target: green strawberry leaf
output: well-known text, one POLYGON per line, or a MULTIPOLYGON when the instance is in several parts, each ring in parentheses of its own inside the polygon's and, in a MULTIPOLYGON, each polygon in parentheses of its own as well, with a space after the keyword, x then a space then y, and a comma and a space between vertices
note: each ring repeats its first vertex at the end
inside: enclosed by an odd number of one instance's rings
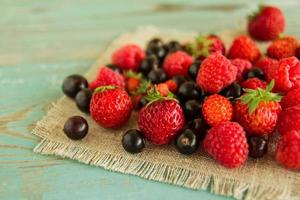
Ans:
POLYGON ((117 86, 111 85, 106 85, 108 86, 103 86, 97 87, 94 91, 94 93, 100 92, 104 92, 106 90, 111 90, 117 88, 117 86))

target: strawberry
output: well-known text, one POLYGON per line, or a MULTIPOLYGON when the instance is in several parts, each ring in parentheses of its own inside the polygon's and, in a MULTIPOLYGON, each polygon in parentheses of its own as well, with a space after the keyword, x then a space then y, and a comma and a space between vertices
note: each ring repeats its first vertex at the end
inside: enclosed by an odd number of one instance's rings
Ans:
POLYGON ((219 53, 215 53, 209 56, 202 62, 201 67, 197 75, 196 81, 199 87, 200 87, 205 91, 211 93, 217 93, 235 81, 237 74, 237 68, 233 65, 231 63, 226 57, 219 53))
POLYGON ((230 101, 224 97, 218 94, 213 94, 205 99, 205 100, 202 107, 202 114, 206 122, 211 126, 216 126, 222 122, 230 121, 232 118, 233 112, 233 108, 230 101))
POLYGON ((129 93, 133 93, 139 88, 142 77, 142 74, 140 73, 136 73, 130 70, 126 73, 126 88, 129 93))
POLYGON ((169 143, 178 133, 183 127, 185 123, 185 119, 184 116, 183 111, 178 102, 170 95, 163 97, 157 90, 155 86, 152 91, 151 89, 146 97, 150 102, 144 107, 140 110, 138 117, 138 125, 139 129, 150 142, 157 145, 161 145, 169 143))
POLYGON ((286 134, 282 136, 277 145, 276 154, 276 161, 284 166, 289 169, 298 170, 300 170, 300 132, 299 130, 295 130, 293 131, 287 132, 286 134))
POLYGON ((224 55, 225 55, 225 47, 224 42, 217 36, 212 34, 204 36, 202 35, 197 36, 195 40, 195 43, 190 43, 188 47, 188 48, 191 52, 195 58, 202 60, 209 56, 209 55, 213 53, 218 52, 224 55))
POLYGON ((101 67, 95 79, 89 84, 89 88, 93 90, 101 86, 114 85, 124 89, 125 85, 124 77, 120 74, 112 70, 107 67, 101 67))
POLYGON ((116 128, 121 126, 127 122, 130 116, 132 108, 131 100, 129 96, 125 90, 118 88, 114 86, 102 86, 95 90, 90 103, 90 113, 92 118, 101 126, 105 128, 116 128))
POLYGON ((186 53, 182 51, 177 51, 174 53, 170 53, 165 59, 163 65, 164 70, 169 78, 177 75, 182 75, 186 77, 188 76, 188 70, 193 61, 192 57, 186 53))
POLYGON ((233 65, 237 67, 237 75, 236 79, 237 81, 241 81, 245 75, 252 67, 252 63, 247 60, 236 58, 238 59, 234 59, 230 60, 233 65))
POLYGON ((281 110, 281 105, 277 102, 279 102, 281 98, 278 94, 270 92, 274 85, 273 79, 270 84, 267 86, 266 90, 259 88, 255 90, 251 89, 245 89, 245 94, 241 96, 234 106, 235 120, 243 126, 245 130, 248 134, 257 135, 264 135, 271 134, 274 130, 275 127, 278 120, 278 116, 281 110))
POLYGON ((266 79, 266 80, 271 81, 272 79, 272 74, 271 76, 274 67, 278 64, 278 61, 274 59, 268 57, 264 57, 262 58, 255 63, 255 67, 259 68, 264 72, 266 79))
POLYGON ((290 58, 281 59, 276 66, 271 70, 274 70, 270 74, 270 75, 275 81, 275 85, 274 89, 279 92, 284 93, 288 92, 292 88, 300 86, 300 64, 299 60, 295 57, 288 57, 290 58))
POLYGON ((214 127, 209 130, 203 142, 203 148, 218 162, 222 165, 229 168, 234 168, 239 167, 244 164, 248 156, 248 146, 245 132, 239 124, 235 122, 224 122, 214 127))
POLYGON ((164 97, 165 97, 169 94, 170 90, 169 92, 168 85, 165 83, 160 83, 157 85, 157 89, 160 94, 164 97))
POLYGON ((253 40, 250 38, 246 36, 240 36, 236 38, 235 38, 229 50, 228 54, 228 58, 233 59, 238 58, 247 60, 253 63, 259 59, 261 54, 260 51, 253 40))
POLYGON ((179 88, 177 84, 174 80, 171 79, 165 82, 165 83, 168 87, 169 91, 173 93, 177 93, 177 92, 179 88))
POLYGON ((300 130, 300 105, 295 105, 297 106, 290 107, 283 110, 280 115, 278 121, 278 132, 282 135, 283 135, 291 131, 296 130, 296 131, 300 130))
POLYGON ((298 39, 295 38, 290 36, 286 36, 284 37, 278 38, 277 40, 273 41, 269 47, 267 49, 267 55, 272 58, 277 59, 287 58, 288 57, 295 56, 297 47, 299 47, 300 43, 299 43, 298 39))
POLYGON ((279 8, 271 6, 261 6, 258 11, 254 15, 249 17, 248 24, 248 31, 251 37, 252 37, 257 40, 266 41, 277 39, 280 34, 284 32, 285 26, 285 20, 283 14, 279 8))
POLYGON ((283 109, 290 107, 295 106, 299 104, 300 106, 300 87, 292 89, 288 92, 287 92, 286 96, 283 97, 281 102, 280 103, 283 109))
POLYGON ((138 71, 140 65, 142 61, 145 57, 145 53, 144 52, 139 46, 132 44, 128 44, 118 49, 113 53, 111 58, 112 62, 112 64, 114 64, 120 67, 121 69, 128 70, 138 71))
POLYGON ((242 87, 248 89, 254 89, 254 90, 259 88, 266 89, 267 85, 267 83, 266 82, 261 80, 257 78, 251 78, 241 83, 241 85, 242 87))

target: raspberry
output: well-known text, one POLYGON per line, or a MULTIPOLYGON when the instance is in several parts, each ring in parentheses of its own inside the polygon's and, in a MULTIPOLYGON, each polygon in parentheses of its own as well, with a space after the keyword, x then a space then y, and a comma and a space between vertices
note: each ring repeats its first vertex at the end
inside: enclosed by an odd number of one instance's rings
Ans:
POLYGON ((237 73, 237 67, 231 64, 230 59, 229 61, 226 57, 219 53, 214 53, 208 57, 202 62, 201 67, 197 75, 196 81, 198 85, 199 86, 205 91, 211 93, 217 93, 235 81, 237 73))
POLYGON ((248 146, 245 132, 239 124, 235 122, 224 122, 214 127, 209 130, 204 140, 203 145, 204 149, 218 162, 222 165, 229 168, 234 168, 243 165, 246 160, 248 156, 248 146))
POLYGON ((97 75, 95 80, 94 80, 89 84, 89 88, 93 90, 101 86, 114 85, 124 89, 125 85, 124 77, 118 73, 106 67, 101 67, 97 75))
POLYGON ((130 70, 137 71, 141 63, 145 56, 145 54, 143 50, 138 46, 133 44, 128 44, 130 45, 126 45, 116 50, 112 55, 112 63, 116 65, 125 70, 130 70))
POLYGON ((279 116, 278 123, 278 130, 281 135, 285 135, 288 132, 295 130, 300 130, 300 105, 295 106, 291 107, 290 107, 283 110, 279 116))
POLYGON ((245 81, 241 83, 241 86, 244 88, 251 89, 255 89, 259 88, 266 89, 267 85, 267 83, 266 82, 261 80, 257 78, 251 78, 249 79, 248 79, 245 81))
POLYGON ((266 80, 271 81, 272 78, 270 73, 271 73, 272 68, 277 65, 278 61, 274 59, 267 57, 265 57, 259 60, 255 63, 255 67, 257 67, 261 69, 264 73, 266 78, 266 80))
POLYGON ((233 108, 229 100, 222 96, 217 94, 215 94, 206 98, 202 107, 202 111, 204 118, 209 125, 211 126, 215 126, 221 123, 222 122, 230 121, 232 118, 233 112, 233 108))
POLYGON ((300 87, 296 88, 295 88, 289 91, 286 95, 286 97, 285 95, 280 103, 283 109, 290 107, 295 106, 299 104, 300 104, 300 87))
POLYGON ((233 65, 237 67, 237 75, 236 79, 237 81, 241 81, 245 75, 252 67, 252 63, 247 60, 236 58, 238 59, 232 59, 231 62, 233 65))
POLYGON ((186 77, 188 76, 188 70, 193 61, 192 57, 186 53, 182 51, 177 51, 177 52, 169 54, 166 58, 163 64, 163 67, 168 77, 172 77, 178 75, 182 75, 186 77))
POLYGON ((299 60, 295 57, 288 57, 290 58, 281 59, 278 64, 273 70, 272 75, 271 73, 272 79, 276 80, 275 81, 275 85, 274 89, 279 92, 285 93, 287 92, 294 87, 296 87, 300 86, 300 64, 299 60))
POLYGON ((293 131, 287 132, 286 134, 282 136, 278 143, 276 153, 276 161, 281 164, 287 168, 296 170, 300 170, 300 132, 295 130, 293 131))
POLYGON ((299 45, 299 43, 298 39, 295 38, 290 36, 285 36, 287 37, 283 37, 276 40, 268 47, 267 51, 267 55, 272 58, 277 59, 287 58, 288 57, 295 56, 296 50, 299 45))

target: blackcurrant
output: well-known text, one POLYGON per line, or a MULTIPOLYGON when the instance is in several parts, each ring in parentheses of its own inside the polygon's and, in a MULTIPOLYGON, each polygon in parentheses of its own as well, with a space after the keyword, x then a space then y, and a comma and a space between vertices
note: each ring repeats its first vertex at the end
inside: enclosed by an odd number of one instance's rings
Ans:
POLYGON ((202 90, 192 81, 189 81, 184 83, 179 87, 178 94, 179 97, 181 102, 185 102, 192 99, 200 100, 204 94, 202 90))
POLYGON ((84 88, 86 88, 88 87, 88 83, 86 79, 83 76, 79 75, 71 75, 67 77, 66 77, 63 82, 62 87, 62 91, 63 89, 64 94, 72 98, 74 98, 79 91, 84 88))
POLYGON ((169 53, 172 53, 177 51, 182 50, 182 48, 181 44, 177 41, 174 40, 169 42, 166 44, 166 47, 169 53))
POLYGON ((268 148, 268 144, 267 139, 262 136, 248 136, 247 141, 248 141, 249 149, 249 156, 253 158, 259 158, 264 156, 267 152, 268 148))
POLYGON ((87 121, 82 117, 80 116, 75 116, 71 117, 65 122, 63 130, 64 132, 67 136, 68 137, 73 140, 78 140, 82 139, 87 135, 89 126, 88 125, 87 121))
POLYGON ((84 112, 89 113, 90 102, 92 95, 92 91, 90 89, 86 88, 85 88, 81 90, 77 93, 77 94, 75 98, 75 101, 77 106, 80 110, 84 112))
POLYGON ((122 145, 125 150, 130 153, 138 153, 142 151, 145 146, 145 143, 144 138, 141 132, 135 129, 130 129, 132 130, 129 130, 123 135, 122 140, 122 145))
POLYGON ((157 69, 153 69, 149 72, 147 76, 150 81, 155 84, 163 82, 167 80, 167 76, 163 69, 159 68, 157 69))
POLYGON ((118 66, 114 64, 108 64, 105 66, 116 72, 120 74, 122 74, 123 70, 118 66))
POLYGON ((196 135, 193 131, 189 129, 185 129, 176 137, 175 142, 175 147, 177 150, 179 152, 183 154, 188 155, 194 153, 198 148, 199 147, 199 143, 198 139, 196 135))
POLYGON ((191 79, 196 80, 197 74, 200 68, 201 62, 202 61, 196 61, 190 65, 188 72, 191 79))
POLYGON ((265 80, 265 75, 263 71, 259 68, 253 67, 255 68, 253 68, 247 73, 246 74, 245 79, 254 78, 254 77, 258 78, 262 80, 265 80))
POLYGON ((237 83, 235 82, 233 83, 229 86, 223 90, 221 92, 222 95, 226 97, 230 97, 237 98, 241 96, 243 92, 242 87, 237 83))
POLYGON ((194 119, 188 123, 188 127, 196 133, 199 138, 200 141, 202 141, 207 133, 207 131, 210 127, 209 126, 203 118, 197 118, 195 119, 194 119))
POLYGON ((139 68, 142 73, 146 76, 150 71, 156 67, 158 67, 158 61, 156 57, 157 56, 151 55, 147 57, 141 62, 140 68, 139 68))
POLYGON ((184 103, 183 106, 184 116, 185 114, 186 119, 193 119, 201 116, 202 110, 202 105, 199 100, 195 100, 193 99, 191 100, 190 100, 184 103))

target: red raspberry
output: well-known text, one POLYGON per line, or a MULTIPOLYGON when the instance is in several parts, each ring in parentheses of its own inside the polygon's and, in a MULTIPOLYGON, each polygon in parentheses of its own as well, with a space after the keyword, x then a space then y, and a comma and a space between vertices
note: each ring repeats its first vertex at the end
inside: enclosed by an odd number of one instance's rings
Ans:
POLYGON ((281 164, 287 168, 295 170, 300 170, 300 132, 295 130, 293 131, 287 132, 286 134, 282 136, 278 143, 276 153, 276 161, 281 164))
POLYGON ((300 105, 295 106, 291 107, 290 107, 283 110, 279 116, 278 123, 278 130, 281 135, 285 135, 288 132, 295 130, 300 130, 300 105))
POLYGON ((283 109, 290 107, 295 106, 299 104, 300 106, 300 87, 292 89, 288 92, 287 92, 286 96, 283 97, 280 103, 283 109))
POLYGON ((286 36, 278 39, 272 42, 272 43, 267 49, 267 55, 272 58, 277 59, 287 58, 288 57, 295 56, 296 50, 299 45, 299 43, 298 39, 295 38, 290 36, 286 36))
POLYGON ((264 57, 262 58, 256 62, 254 66, 260 68, 264 72, 266 79, 266 80, 271 81, 272 78, 271 77, 272 75, 271 74, 274 67, 275 66, 278 64, 278 61, 274 59, 268 57, 264 57))
POLYGON ((222 122, 230 121, 232 119, 233 113, 233 108, 231 103, 229 100, 222 96, 217 94, 215 94, 206 98, 203 104, 202 109, 202 113, 206 122, 211 126, 216 126, 222 122))
POLYGON ((249 20, 248 27, 248 31, 251 36, 252 37, 258 40, 266 41, 275 39, 284 31, 285 25, 285 21, 284 16, 280 9, 276 7, 270 6, 261 6, 258 12, 255 13, 255 15, 251 16, 249 20))
POLYGON ((241 81, 246 73, 252 68, 252 63, 247 60, 236 58, 238 59, 232 59, 231 62, 233 65, 237 67, 237 75, 236 79, 237 81, 241 81))
POLYGON ((186 77, 188 76, 188 70, 193 61, 192 57, 186 53, 182 51, 177 51, 174 53, 172 53, 167 56, 163 64, 164 71, 165 71, 168 77, 172 77, 178 75, 182 75, 186 77))
POLYGON ((248 60, 253 63, 254 63, 259 59, 261 54, 260 51, 253 40, 250 38, 246 36, 239 36, 233 41, 232 45, 229 50, 228 54, 228 58, 232 59, 239 58, 243 59, 248 60))
POLYGON ((244 88, 251 89, 255 89, 259 88, 266 89, 267 85, 267 83, 266 82, 261 80, 257 78, 251 78, 249 79, 248 79, 245 81, 241 83, 241 86, 244 88))
POLYGON ((118 88, 114 86, 104 86, 97 89, 93 94, 90 104, 90 109, 91 117, 101 126, 105 128, 117 128, 125 124, 128 120, 131 114, 132 106, 131 100, 129 96, 125 90, 118 88))
POLYGON ((294 87, 296 87, 300 86, 300 64, 299 60, 295 57, 288 57, 290 58, 281 59, 276 67, 275 66, 271 75, 273 77, 271 78, 275 80, 275 85, 274 89, 277 91, 284 93, 288 92, 288 91, 294 87))
POLYGON ((120 74, 106 67, 101 67, 95 79, 89 84, 89 88, 93 90, 101 86, 114 85, 124 89, 125 85, 124 77, 120 74))
POLYGON ((196 81, 198 85, 199 86, 205 91, 211 93, 217 93, 221 91, 223 89, 228 86, 236 80, 237 71, 237 67, 231 64, 230 59, 229 61, 226 57, 219 53, 214 53, 208 57, 202 62, 201 67, 197 75, 196 81))
POLYGON ((246 138, 246 134, 242 127, 238 123, 234 122, 224 122, 214 127, 209 130, 204 140, 203 145, 204 149, 218 162, 222 165, 229 168, 234 168, 243 165, 246 160, 248 156, 248 146, 246 138))
POLYGON ((140 65, 142 60, 144 59, 145 55, 144 51, 138 46, 133 44, 128 44, 116 50, 112 55, 112 63, 116 65, 125 70, 129 70, 138 71, 138 69, 140 65))

